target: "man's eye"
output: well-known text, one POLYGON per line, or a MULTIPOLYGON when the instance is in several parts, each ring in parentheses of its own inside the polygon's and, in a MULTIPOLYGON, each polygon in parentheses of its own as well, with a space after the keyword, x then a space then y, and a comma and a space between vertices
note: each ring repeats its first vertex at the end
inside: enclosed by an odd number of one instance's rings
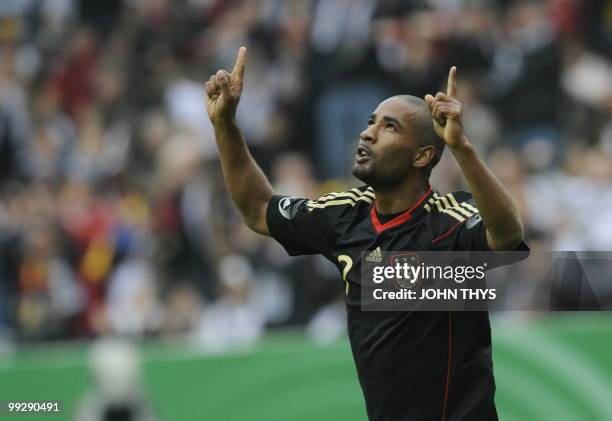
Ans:
POLYGON ((386 126, 386 128, 395 130, 395 126, 393 124, 389 123, 386 126))
POLYGON ((367 125, 370 126, 375 123, 374 122, 373 120, 372 120, 368 120, 367 125))

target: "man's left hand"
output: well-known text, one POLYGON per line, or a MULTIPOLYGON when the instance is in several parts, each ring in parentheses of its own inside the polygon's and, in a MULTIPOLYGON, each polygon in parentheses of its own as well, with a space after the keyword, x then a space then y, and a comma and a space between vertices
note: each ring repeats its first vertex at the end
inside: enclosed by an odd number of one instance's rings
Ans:
POLYGON ((454 148, 468 142, 463 134, 462 119, 463 104, 457 99, 456 90, 456 73, 457 69, 454 65, 449 72, 447 89, 447 93, 438 92, 435 97, 429 94, 425 96, 425 100, 428 105, 433 118, 433 122, 435 130, 439 137, 443 139, 450 148, 454 148))

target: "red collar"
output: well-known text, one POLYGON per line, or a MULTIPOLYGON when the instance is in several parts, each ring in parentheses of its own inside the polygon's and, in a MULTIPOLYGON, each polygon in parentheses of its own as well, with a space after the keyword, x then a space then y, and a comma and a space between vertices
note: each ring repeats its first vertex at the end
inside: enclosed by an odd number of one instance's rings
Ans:
POLYGON ((395 227, 404 223, 411 219, 412 219, 412 212, 420 206, 429 195, 433 191, 430 185, 427 190, 417 201, 411 208, 402 213, 391 220, 383 224, 379 221, 376 210, 375 205, 375 201, 372 205, 370 214, 372 223, 378 235, 385 230, 395 227))

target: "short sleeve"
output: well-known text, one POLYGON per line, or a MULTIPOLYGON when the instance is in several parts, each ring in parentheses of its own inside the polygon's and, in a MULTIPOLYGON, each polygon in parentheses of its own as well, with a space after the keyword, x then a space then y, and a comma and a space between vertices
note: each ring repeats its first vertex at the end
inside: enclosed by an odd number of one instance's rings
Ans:
MULTIPOLYGON (((487 252, 491 251, 486 239, 486 228, 473 198, 470 197, 459 205, 451 209, 456 210, 452 213, 457 215, 459 211, 463 212, 460 219, 452 221, 451 225, 447 225, 444 232, 434 239, 438 246, 447 250, 464 251, 482 251, 487 252)), ((513 251, 529 251, 528 246, 522 241, 513 251)))
POLYGON ((324 213, 317 213, 309 210, 307 199, 279 195, 275 195, 269 200, 266 217, 268 228, 272 237, 280 243, 291 256, 310 254, 326 254, 330 250, 331 238, 331 232, 325 227, 329 226, 324 213))
MULTIPOLYGON (((460 225, 456 231, 456 239, 455 243, 458 251, 459 250, 483 251, 488 252, 492 251, 488 244, 486 236, 486 228, 481 218, 479 213, 477 213, 460 225)), ((508 251, 515 251, 528 252, 529 248, 523 240, 522 242, 513 249, 508 251)))
POLYGON ((469 219, 462 223, 457 231, 455 244, 457 245, 457 250, 463 250, 470 251, 470 259, 474 262, 486 262, 488 269, 491 269, 512 264, 525 259, 529 256, 530 250, 526 243, 523 241, 512 250, 508 250, 513 253, 493 252, 488 245, 486 237, 486 228, 478 213, 469 219), (471 225, 470 222, 471 218, 473 218, 471 225))
POLYGON ((476 213, 463 222, 454 230, 453 241, 456 250, 490 251, 486 237, 486 229, 479 213, 476 213))

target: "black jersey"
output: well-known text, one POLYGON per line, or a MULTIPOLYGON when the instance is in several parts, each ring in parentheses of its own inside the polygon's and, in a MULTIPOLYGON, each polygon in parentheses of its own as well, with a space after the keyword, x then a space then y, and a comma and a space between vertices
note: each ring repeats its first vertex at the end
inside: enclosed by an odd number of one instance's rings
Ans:
POLYGON ((497 420, 494 400, 495 386, 492 367, 490 324, 487 312, 423 312, 361 311, 360 270, 362 252, 379 249, 385 251, 488 250, 484 227, 470 193, 460 192, 440 196, 430 188, 411 208, 388 221, 381 221, 374 208, 375 195, 372 188, 365 186, 344 192, 328 194, 315 201, 275 195, 268 204, 267 222, 271 235, 282 244, 290 255, 322 254, 337 266, 343 279, 348 318, 348 333, 360 383, 364 394, 369 419, 386 421, 405 420, 497 420))

